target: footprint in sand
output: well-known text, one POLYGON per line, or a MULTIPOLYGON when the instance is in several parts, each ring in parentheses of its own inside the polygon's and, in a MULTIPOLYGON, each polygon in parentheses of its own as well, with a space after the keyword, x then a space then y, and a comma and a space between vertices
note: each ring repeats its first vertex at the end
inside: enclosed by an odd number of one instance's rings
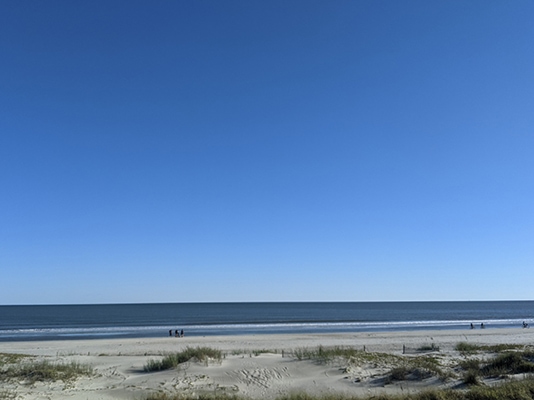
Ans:
POLYGON ((259 386, 265 388, 269 388, 272 381, 281 380, 285 377, 289 377, 290 375, 287 370, 287 368, 277 369, 270 369, 256 368, 251 370, 247 369, 237 371, 233 374, 231 374, 241 382, 248 386, 259 386))

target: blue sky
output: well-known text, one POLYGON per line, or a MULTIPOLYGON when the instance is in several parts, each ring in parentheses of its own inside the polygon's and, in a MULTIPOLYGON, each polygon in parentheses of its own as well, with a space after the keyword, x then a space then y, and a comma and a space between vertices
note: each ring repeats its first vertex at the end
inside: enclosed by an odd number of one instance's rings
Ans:
POLYGON ((0 304, 237 301, 356 301, 532 299, 534 252, 534 4, 531 0, 501 1, 182 1, 130 2, 8 1, 0 2, 0 304))

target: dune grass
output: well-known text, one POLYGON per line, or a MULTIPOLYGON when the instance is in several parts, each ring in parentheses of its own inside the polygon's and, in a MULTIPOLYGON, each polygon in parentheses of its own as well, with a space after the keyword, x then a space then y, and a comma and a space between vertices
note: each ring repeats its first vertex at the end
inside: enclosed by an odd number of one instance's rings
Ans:
POLYGON ((505 375, 511 375, 525 373, 534 373, 534 352, 530 351, 525 351, 523 352, 508 352, 502 353, 481 369, 482 373, 486 376, 493 377, 505 375))
POLYGON ((25 359, 30 358, 33 356, 23 355, 25 354, 9 353, 0 353, 0 368, 1 368, 8 364, 12 364, 17 363, 22 360, 25 359))
POLYGON ((365 353, 363 351, 350 347, 342 347, 338 346, 334 347, 329 347, 319 346, 315 348, 298 348, 292 351, 292 355, 300 361, 305 360, 312 360, 326 363, 327 362, 340 358, 347 359, 358 357, 362 357, 365 353))
POLYGON ((529 350, 523 351, 506 351, 497 355, 496 357, 486 362, 476 359, 466 359, 458 364, 464 371, 463 381, 467 384, 472 385, 480 385, 482 378, 501 377, 506 377, 511 375, 524 374, 530 374, 534 373, 534 351, 529 350))
POLYGON ((143 368, 145 372, 153 372, 171 369, 176 367, 181 364, 190 361, 191 359, 195 359, 199 361, 207 361, 211 359, 221 362, 222 358, 222 353, 220 350, 208 347, 202 347, 188 347, 184 350, 180 352, 166 355, 160 360, 150 360, 145 364, 143 368))
POLYGON ((381 353, 367 352, 351 347, 335 347, 329 348, 321 346, 315 348, 300 348, 292 352, 293 356, 299 360, 311 360, 323 363, 333 362, 335 360, 344 359, 350 364, 355 365, 359 365, 367 363, 371 363, 391 368, 388 378, 389 381, 400 380, 421 380, 432 376, 436 376, 444 380, 450 377, 450 374, 444 371, 441 367, 438 358, 429 355, 408 358, 386 353, 381 353))
POLYGON ((525 346, 516 344, 507 344, 485 345, 478 345, 465 342, 459 342, 454 348, 463 355, 468 355, 477 353, 482 352, 487 352, 500 353, 505 351, 525 349, 525 346))
MULTIPOLYGON (((290 352, 299 361, 310 360, 322 363, 327 363, 342 359, 351 364, 373 363, 384 366, 392 366, 387 378, 387 381, 420 380, 435 376, 443 380, 451 378, 453 374, 442 368, 438 358, 432 356, 406 357, 384 353, 377 353, 367 352, 351 347, 328 347, 321 346, 314 348, 299 348, 290 352)), ((462 361, 459 365, 464 371, 463 382, 469 385, 480 385, 482 378, 505 376, 523 373, 534 373, 534 351, 530 350, 516 351, 509 351, 516 349, 523 349, 525 346, 503 344, 488 346, 477 345, 461 342, 455 348, 466 355, 482 351, 500 353, 497 357, 483 365, 480 360, 470 359, 462 361)), ((174 368, 180 364, 195 358, 200 361, 209 359, 222 360, 222 351, 206 347, 188 348, 181 352, 165 356, 162 360, 150 360, 144 367, 145 372, 158 371, 174 368)))
POLYGON ((228 354, 235 355, 245 355, 254 356, 256 357, 262 354, 270 354, 270 353, 274 354, 278 354, 279 351, 276 349, 254 349, 250 350, 240 349, 234 349, 228 354))
POLYGON ((390 382, 392 381, 413 380, 423 380, 432 377, 437 377, 444 381, 452 377, 452 373, 442 368, 441 364, 437 358, 429 356, 422 356, 420 357, 416 357, 404 359, 400 364, 391 369, 386 379, 390 382))
POLYGON ((337 346, 331 347, 318 346, 314 348, 298 348, 290 352, 289 353, 299 361, 306 360, 310 360, 321 363, 327 363, 342 359, 342 360, 346 360, 351 364, 357 364, 372 363, 385 366, 399 364, 404 358, 399 356, 387 353, 368 352, 352 347, 337 346))
POLYGON ((32 384, 39 381, 56 381, 61 380, 65 382, 70 381, 82 376, 90 376, 94 373, 92 367, 75 362, 67 363, 54 363, 44 360, 45 361, 12 363, 6 364, 2 369, 0 376, 0 380, 4 380, 18 379, 28 384, 32 384))
POLYGON ((433 344, 429 344, 431 345, 423 345, 418 348, 417 347, 417 351, 424 352, 437 351, 441 350, 438 348, 440 347, 433 344))

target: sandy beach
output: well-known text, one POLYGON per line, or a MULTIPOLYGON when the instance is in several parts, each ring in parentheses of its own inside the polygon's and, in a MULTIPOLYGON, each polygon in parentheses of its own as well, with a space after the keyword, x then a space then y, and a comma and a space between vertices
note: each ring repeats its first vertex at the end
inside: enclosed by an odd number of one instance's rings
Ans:
MULTIPOLYGON (((68 363, 75 362, 90 365, 95 374, 81 377, 72 382, 48 381, 29 384, 13 379, 0 381, 1 390, 22 399, 141 399, 153 392, 196 394, 205 392, 228 393, 255 399, 273 399, 279 396, 296 392, 305 392, 313 394, 338 393, 357 396, 364 396, 393 393, 407 393, 433 387, 460 387, 462 383, 458 371, 458 363, 466 357, 454 349, 461 342, 479 345, 513 344, 518 345, 530 345, 534 343, 534 329, 493 329, 489 328, 457 331, 423 331, 370 333, 222 336, 190 337, 169 337, 142 339, 119 339, 9 342, 0 342, 0 353, 30 355, 19 362, 46 360, 52 363, 68 363), (189 361, 174 369, 156 372, 144 372, 144 366, 150 360, 157 360, 166 355, 196 346, 205 346, 222 350, 223 360, 189 361), (433 357, 449 375, 446 380, 434 376, 396 381, 387 378, 392 369, 403 361, 418 357, 433 357), (395 357, 360 358, 349 360, 340 358, 326 362, 295 357, 295 350, 320 347, 351 347, 369 354, 387 354, 395 357)), ((493 357, 490 353, 476 354, 481 360, 493 357)))

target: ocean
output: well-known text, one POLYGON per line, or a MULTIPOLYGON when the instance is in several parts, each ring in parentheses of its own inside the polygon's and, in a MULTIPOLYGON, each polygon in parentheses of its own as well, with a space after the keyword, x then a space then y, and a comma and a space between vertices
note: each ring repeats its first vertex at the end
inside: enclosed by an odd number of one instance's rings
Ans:
POLYGON ((469 329, 471 322, 479 329, 481 322, 488 328, 522 327, 523 320, 530 324, 534 319, 534 301, 472 301, 466 302, 288 302, 256 303, 197 303, 66 305, 22 305, 0 306, 0 341, 114 338, 136 338, 169 336, 169 330, 183 329, 187 336, 293 333, 366 332, 436 329, 469 329))

